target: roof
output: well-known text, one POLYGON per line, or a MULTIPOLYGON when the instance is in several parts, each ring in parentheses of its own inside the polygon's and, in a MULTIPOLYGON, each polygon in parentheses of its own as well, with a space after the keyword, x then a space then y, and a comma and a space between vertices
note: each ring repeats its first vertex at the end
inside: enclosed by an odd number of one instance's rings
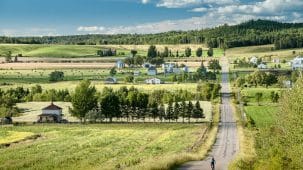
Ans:
POLYGON ((43 110, 62 110, 62 108, 54 104, 53 105, 53 101, 50 105, 42 109, 43 110))
POLYGON ((152 66, 148 68, 148 71, 152 70, 156 70, 156 67, 152 66))

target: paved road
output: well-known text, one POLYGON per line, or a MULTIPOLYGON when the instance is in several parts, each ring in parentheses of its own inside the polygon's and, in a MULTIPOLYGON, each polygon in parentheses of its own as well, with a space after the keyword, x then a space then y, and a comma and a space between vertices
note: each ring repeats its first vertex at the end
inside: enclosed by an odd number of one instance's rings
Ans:
POLYGON ((211 169, 210 166, 210 161, 212 155, 215 158, 216 162, 216 170, 224 170, 228 168, 228 164, 234 157, 239 150, 239 140, 238 140, 236 124, 232 111, 232 108, 229 94, 230 92, 230 86, 228 78, 228 74, 229 70, 228 65, 228 61, 226 57, 221 58, 222 74, 222 91, 221 89, 222 94, 221 115, 221 122, 219 126, 219 130, 217 136, 216 142, 213 147, 209 155, 205 160, 201 161, 194 161, 186 163, 177 169, 184 170, 207 170, 211 169))

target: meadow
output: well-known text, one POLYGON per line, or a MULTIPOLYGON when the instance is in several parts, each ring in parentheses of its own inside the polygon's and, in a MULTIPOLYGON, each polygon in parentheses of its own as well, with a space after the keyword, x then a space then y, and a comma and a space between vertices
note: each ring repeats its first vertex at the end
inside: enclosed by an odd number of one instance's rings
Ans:
MULTIPOLYGON (((42 44, 44 45, 36 44, 0 44, 0 54, 4 54, 11 50, 13 56, 17 55, 22 53, 22 56, 33 57, 60 58, 70 58, 93 57, 97 57, 97 50, 103 49, 110 48, 116 49, 118 56, 130 56, 130 50, 134 49, 138 51, 137 55, 146 56, 149 45, 48 45, 42 44)), ((163 51, 164 47, 168 47, 174 54, 178 51, 179 52, 179 56, 184 55, 185 48, 190 47, 192 50, 192 56, 195 56, 195 52, 197 48, 203 48, 203 56, 207 56, 207 52, 208 48, 207 48, 202 44, 182 44, 178 45, 155 45, 159 51, 163 51)), ((218 57, 223 55, 223 50, 215 48, 214 51, 214 56, 218 57)))
MULTIPOLYGON (((167 169, 172 167, 177 161, 181 162, 195 158, 202 158, 201 152, 205 152, 209 148, 194 147, 206 130, 206 125, 184 124, 104 124, 100 125, 44 125, 26 126, 4 127, 0 128, 0 135, 8 131, 13 132, 32 133, 42 135, 38 139, 25 142, 8 147, 0 149, 0 169, 97 169, 167 169)), ((14 133, 4 137, 9 138, 14 133)))

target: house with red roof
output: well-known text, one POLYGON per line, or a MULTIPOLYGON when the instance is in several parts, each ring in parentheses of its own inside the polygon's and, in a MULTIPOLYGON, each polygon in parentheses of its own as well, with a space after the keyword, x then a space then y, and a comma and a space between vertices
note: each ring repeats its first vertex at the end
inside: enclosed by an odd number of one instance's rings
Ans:
POLYGON ((42 114, 38 115, 38 122, 41 123, 60 123, 62 119, 63 114, 62 113, 62 108, 56 105, 52 102, 50 102, 52 103, 48 106, 42 109, 42 114))

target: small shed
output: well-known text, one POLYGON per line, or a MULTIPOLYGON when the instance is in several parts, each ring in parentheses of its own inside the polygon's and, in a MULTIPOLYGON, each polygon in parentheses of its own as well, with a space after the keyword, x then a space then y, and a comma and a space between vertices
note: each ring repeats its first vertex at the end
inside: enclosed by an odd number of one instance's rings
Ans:
POLYGON ((147 74, 152 76, 157 75, 157 71, 156 67, 152 66, 147 69, 147 74))
POLYGON ((255 56, 254 56, 250 58, 250 63, 255 64, 259 63, 258 62, 258 58, 255 56))
POLYGON ((256 67, 259 69, 267 69, 267 65, 263 63, 260 64, 256 67))
POLYGON ((105 84, 117 84, 117 79, 114 77, 109 77, 105 79, 105 84))
POLYGON ((50 102, 52 103, 48 106, 42 109, 42 114, 38 115, 38 122, 41 123, 60 123, 62 119, 63 114, 62 113, 62 108, 56 105, 52 102, 50 102))
POLYGON ((152 78, 150 79, 146 79, 145 82, 147 84, 162 84, 163 83, 160 79, 156 78, 152 78))
POLYGON ((125 63, 121 60, 118 60, 116 63, 116 67, 119 69, 121 69, 125 67, 125 63))

